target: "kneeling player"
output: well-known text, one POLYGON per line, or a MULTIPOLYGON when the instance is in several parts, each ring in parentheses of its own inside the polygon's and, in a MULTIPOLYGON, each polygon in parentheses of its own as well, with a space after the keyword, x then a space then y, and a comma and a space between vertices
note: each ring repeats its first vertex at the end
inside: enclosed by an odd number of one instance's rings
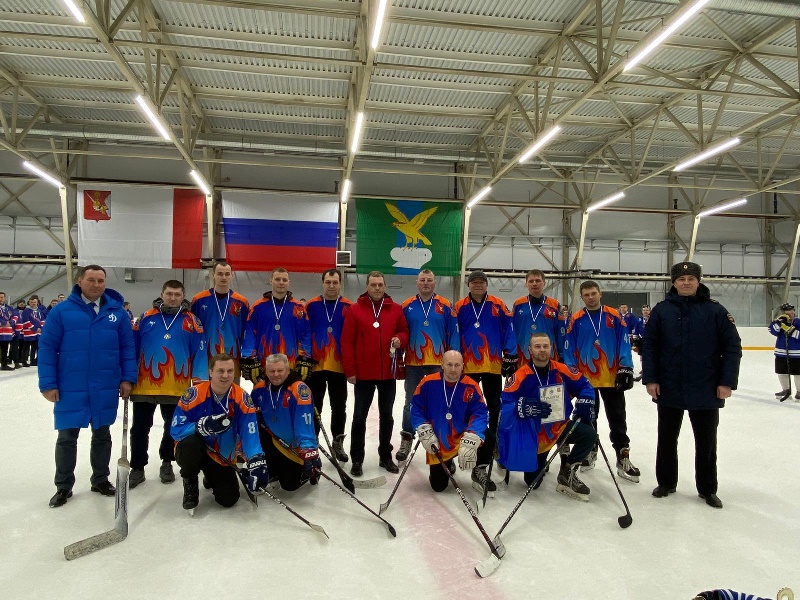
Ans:
POLYGON ((454 457, 458 456, 459 468, 470 471, 474 488, 483 493, 485 485, 491 493, 496 490, 496 485, 487 477, 486 468, 492 459, 495 443, 494 433, 488 429, 488 409, 477 383, 463 373, 463 359, 460 352, 451 350, 444 353, 442 361, 442 372, 426 376, 416 388, 411 405, 411 423, 427 453, 427 463, 430 467, 429 481, 435 492, 445 491, 450 479, 439 464, 433 446, 437 447, 451 473, 455 472, 454 457))
POLYGON ((531 362, 521 367, 508 382, 501 397, 502 407, 498 438, 500 461, 510 471, 523 471, 526 484, 532 484, 545 466, 548 452, 569 429, 569 417, 572 412, 571 398, 575 398, 575 414, 580 420, 566 442, 574 445, 571 452, 562 454, 562 462, 558 477, 557 491, 573 498, 588 501, 590 490, 577 476, 578 468, 595 443, 597 436, 590 424, 594 418, 595 390, 584 376, 563 364, 550 359, 551 344, 547 335, 541 331, 532 334, 529 344, 531 362), (543 423, 551 414, 554 407, 563 409, 563 418, 543 423))
POLYGON ((249 395, 240 387, 233 383, 235 372, 235 361, 230 355, 222 353, 214 356, 209 363, 210 380, 191 387, 182 395, 174 413, 170 433, 176 441, 175 456, 184 485, 183 508, 192 511, 199 503, 198 474, 203 471, 205 486, 211 488, 216 502, 225 507, 232 507, 239 500, 239 486, 233 465, 238 454, 243 454, 247 460, 248 487, 254 493, 264 490, 269 480, 265 458, 258 435, 256 410, 249 395))
POLYGON ((309 388, 296 373, 290 370, 287 356, 283 354, 272 354, 265 359, 265 373, 269 382, 260 381, 254 386, 252 394, 255 403, 259 410, 259 426, 261 441, 271 476, 280 482, 281 488, 288 491, 296 490, 306 482, 316 485, 322 465, 319 457, 317 440, 314 427, 314 408, 312 396, 309 388))

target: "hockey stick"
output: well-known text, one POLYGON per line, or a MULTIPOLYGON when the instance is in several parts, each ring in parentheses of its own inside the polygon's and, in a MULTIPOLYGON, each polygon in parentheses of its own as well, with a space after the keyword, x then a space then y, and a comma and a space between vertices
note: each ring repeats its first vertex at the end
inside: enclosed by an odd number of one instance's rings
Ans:
MULTIPOLYGON (((370 489, 382 487, 386 484, 387 479, 383 476, 363 480, 353 479, 343 471, 339 465, 338 471, 343 483, 347 481, 351 482, 354 488, 359 489, 370 489)), ((333 456, 320 445, 317 449, 335 466, 337 466, 337 462, 333 456)), ((346 484, 345 487, 350 488, 346 484)))
POLYGON ((389 533, 395 538, 397 535, 395 528, 379 514, 374 512, 371 508, 358 499, 353 493, 348 491, 323 471, 319 471, 319 475, 330 481, 335 486, 354 500, 360 505, 383 522, 388 528, 389 533))
POLYGON ((787 362, 788 386, 788 394, 784 394, 784 395, 780 400, 780 402, 783 402, 792 395, 792 382, 791 365, 789 353, 789 332, 785 330, 785 343, 787 362))
MULTIPOLYGON (((263 495, 265 495, 288 511, 312 529, 324 535, 329 539, 329 537, 322 527, 309 521, 268 491, 263 489, 263 495)), ((240 468, 226 458, 211 450, 213 452, 223 460, 226 464, 230 466, 236 471, 245 490, 253 502, 253 503, 257 505, 256 497, 250 492, 244 479, 245 475, 240 468)))
POLYGON ((114 529, 71 544, 64 548, 64 555, 67 560, 75 559, 120 542, 126 539, 128 533, 127 502, 129 487, 129 481, 130 465, 127 457, 128 413, 129 400, 125 397, 124 401, 123 424, 123 439, 121 456, 117 464, 117 470, 115 504, 115 524, 114 529))
POLYGON ((608 468, 623 504, 626 510, 626 514, 618 518, 618 523, 621 528, 628 528, 632 523, 632 517, 629 508, 614 474, 606 454, 598 438, 597 442, 608 468))
MULTIPOLYGON (((528 487, 492 540, 499 551, 501 559, 505 554, 505 547, 500 537, 500 535, 505 529, 528 496, 538 485, 548 470, 549 466, 556 457, 560 455, 562 447, 567 443, 568 439, 581 419, 577 419, 572 424, 557 447, 534 480, 528 487)), ((490 556, 475 568, 485 570, 491 568, 494 563, 494 556, 490 556)), ((498 568, 495 565, 494 569, 498 568)))
POLYGON ((217 457, 221 460, 228 466, 234 469, 241 484, 248 498, 254 506, 258 506, 257 497, 249 490, 246 475, 236 464, 220 454, 218 452, 207 446, 208 453, 217 457))
POLYGON ((487 483, 484 487, 482 498, 482 502, 480 505, 476 505, 476 507, 479 511, 485 507, 488 494, 489 490, 489 485, 488 485, 491 480, 491 476, 493 467, 495 460, 492 458, 489 465, 487 475, 487 483))
POLYGON ((432 448, 439 460, 440 464, 471 516, 493 554, 488 560, 478 564, 475 568, 476 574, 482 578, 490 575, 499 567, 501 556, 482 524, 473 508, 454 478, 444 461, 440 449, 434 444, 432 448))
POLYGON ((336 458, 332 446, 330 439, 322 421, 321 417, 315 406, 314 408, 315 416, 322 432, 328 448, 328 452, 324 451, 321 446, 319 448, 337 470, 344 486, 353 493, 355 493, 355 488, 359 488, 368 489, 380 487, 386 484, 387 479, 383 476, 367 480, 354 480, 345 472, 336 458))
POLYGON ((387 501, 381 504, 379 510, 379 514, 381 514, 387 510, 400 484, 408 469, 416 451, 420 444, 419 438, 413 448, 411 453, 406 460, 405 464, 387 501))

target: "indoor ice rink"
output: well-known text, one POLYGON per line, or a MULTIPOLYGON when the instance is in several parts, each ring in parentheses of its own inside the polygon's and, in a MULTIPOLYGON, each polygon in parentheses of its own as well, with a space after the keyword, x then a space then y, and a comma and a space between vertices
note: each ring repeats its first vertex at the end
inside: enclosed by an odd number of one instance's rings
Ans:
MULTIPOLYGON (((544 292, 574 312, 583 307, 578 285, 589 278, 598 282, 606 307, 657 305, 669 291, 671 266, 686 259, 702 265, 702 281, 735 321, 744 348, 738 386, 720 414, 718 459, 720 511, 696 497, 692 429, 684 418, 677 494, 655 499, 656 408, 640 382, 626 393, 632 461, 641 469, 641 483, 619 482, 633 520, 628 529, 617 523, 626 512, 603 459, 581 477, 591 490, 588 504, 555 493, 557 467, 527 499, 501 536, 507 552, 494 574, 480 579, 474 569, 490 550, 455 490, 433 494, 419 450, 384 516, 398 534, 328 481, 276 496, 326 533, 327 538, 266 497, 223 510, 204 489, 193 517, 182 508, 182 482, 159 483, 157 448, 163 425, 156 414, 146 481, 128 494, 129 534, 124 541, 71 562, 64 559, 65 546, 114 527, 114 499, 90 492, 89 432, 81 433, 74 495, 64 506, 52 508, 55 439, 52 407, 41 395, 35 366, 0 371, 0 437, 9 452, 0 469, 0 592, 2 598, 466 598, 691 599, 702 590, 729 589, 771 599, 783 585, 800 592, 800 488, 795 461, 800 452, 800 400, 776 401, 775 338, 766 330, 784 304, 800 304, 800 136, 800 3, 796 0, 237 0, 0 0, 0 288, 8 308, 48 307, 73 289, 80 267, 97 262, 107 269, 107 286, 125 298, 135 319, 151 308, 167 279, 183 281, 188 299, 213 285, 208 272, 218 258, 233 265, 232 289, 254 303, 269 289, 272 269, 286 267, 295 300, 322 294, 321 272, 335 266, 343 272, 341 295, 355 301, 365 290, 369 271, 385 272, 388 293, 397 303, 417 295, 416 274, 425 267, 436 273, 436 292, 453 303, 466 296, 469 273, 485 271, 489 292, 510 306, 527 294, 525 272, 539 268, 548 275, 544 292)), ((384 487, 357 490, 356 497, 377 512, 399 477, 378 467, 378 409, 374 402, 368 421, 364 478, 387 477, 384 487)), ((515 472, 478 515, 492 537, 527 489, 515 472)), ((112 430, 112 483, 122 440, 122 401, 112 430)), ((399 443, 404 384, 398 380, 392 444, 399 443)), ((472 506, 479 501, 467 471, 455 474, 472 506)), ((601 414, 599 432, 615 473, 607 420, 601 414)), ((21 335, 0 316, 0 341, 21 335)), ((345 433, 350 437, 354 388, 350 384, 345 433)), ((330 402, 326 398, 322 421, 330 427, 330 402)))
MULTIPOLYGON (((718 449, 719 493, 725 508, 715 511, 697 497, 694 485, 694 445, 687 419, 679 443, 680 476, 676 494, 663 499, 653 498, 655 453, 656 410, 640 384, 626 394, 632 455, 642 472, 640 484, 619 481, 634 522, 623 530, 616 519, 626 514, 604 462, 580 477, 592 489, 589 503, 575 501, 555 492, 555 470, 551 469, 538 490, 532 491, 501 536, 507 551, 497 572, 482 580, 473 568, 491 552, 454 489, 437 495, 430 490, 422 450, 418 451, 383 517, 397 529, 394 539, 384 524, 327 481, 276 495, 311 522, 324 528, 329 540, 264 496, 256 509, 244 497, 230 510, 216 506, 209 491, 201 490, 200 504, 192 518, 181 507, 181 482, 165 485, 157 480, 158 461, 151 458, 146 481, 129 493, 129 534, 124 542, 68 563, 62 552, 65 545, 114 528, 114 500, 89 493, 88 435, 81 438, 74 496, 62 509, 47 508, 52 488, 54 433, 50 405, 38 395, 35 375, 29 369, 3 377, 4 402, 20 410, 5 410, 3 436, 15 458, 4 463, 0 505, 2 584, 6 598, 179 598, 202 597, 369 598, 571 598, 690 599, 703 589, 726 588, 772 598, 781 586, 798 587, 797 555, 800 550, 800 484, 791 463, 800 450, 800 439, 794 433, 800 414, 800 401, 774 402, 776 384, 770 351, 744 351, 739 389, 721 412, 718 449)), ((387 484, 379 489, 356 490, 356 496, 375 511, 388 499, 397 477, 377 467, 377 409, 374 405, 368 424, 364 478, 387 475, 387 484)), ((478 515, 492 537, 526 490, 521 474, 515 472, 478 515)), ((458 470, 455 477, 474 506, 479 499, 466 474, 458 470)), ((122 434, 121 414, 112 431, 116 458, 122 434)), ((601 444, 613 454, 601 416, 601 444)), ((161 433, 158 416, 150 438, 156 441, 161 433)), ((397 430, 401 405, 394 412, 397 430)))

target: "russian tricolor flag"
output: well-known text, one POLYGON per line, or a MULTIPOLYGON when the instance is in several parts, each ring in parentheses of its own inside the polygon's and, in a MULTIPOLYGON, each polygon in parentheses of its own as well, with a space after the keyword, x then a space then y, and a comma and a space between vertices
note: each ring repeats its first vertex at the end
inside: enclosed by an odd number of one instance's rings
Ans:
POLYGON ((234 269, 241 271, 270 271, 279 267, 298 272, 318 272, 334 267, 338 240, 338 222, 339 210, 338 197, 266 192, 223 192, 223 226, 227 259, 234 269))

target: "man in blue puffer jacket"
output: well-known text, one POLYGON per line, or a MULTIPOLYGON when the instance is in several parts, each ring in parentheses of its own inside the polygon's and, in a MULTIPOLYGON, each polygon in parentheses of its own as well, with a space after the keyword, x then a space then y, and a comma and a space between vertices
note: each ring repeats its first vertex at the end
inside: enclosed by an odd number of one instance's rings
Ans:
POLYGON ((681 262, 671 268, 672 287, 665 299, 653 308, 644 333, 642 354, 644 383, 648 393, 658 405, 658 436, 656 460, 656 477, 659 485, 651 492, 654 497, 663 498, 675 492, 678 481, 678 439, 684 411, 688 411, 695 440, 695 481, 698 494, 710 506, 722 509, 722 503, 717 496, 717 430, 719 422, 719 410, 737 387, 739 367, 742 355, 741 341, 732 316, 721 304, 711 299, 708 288, 700 282, 701 266, 692 262, 681 262))
POLYGON ((77 459, 77 440, 81 428, 92 426, 90 460, 92 468, 91 490, 105 496, 115 496, 115 488, 108 480, 112 445, 109 426, 116 420, 119 397, 127 398, 137 377, 137 368, 134 339, 129 318, 122 306, 123 298, 118 292, 105 288, 106 272, 100 265, 88 265, 82 269, 71 294, 65 301, 57 304, 49 314, 39 342, 39 389, 47 400, 54 403, 55 428, 58 432, 55 454, 56 464, 55 482, 57 491, 50 501, 50 507, 63 506, 71 495, 75 480, 74 471, 77 459))

